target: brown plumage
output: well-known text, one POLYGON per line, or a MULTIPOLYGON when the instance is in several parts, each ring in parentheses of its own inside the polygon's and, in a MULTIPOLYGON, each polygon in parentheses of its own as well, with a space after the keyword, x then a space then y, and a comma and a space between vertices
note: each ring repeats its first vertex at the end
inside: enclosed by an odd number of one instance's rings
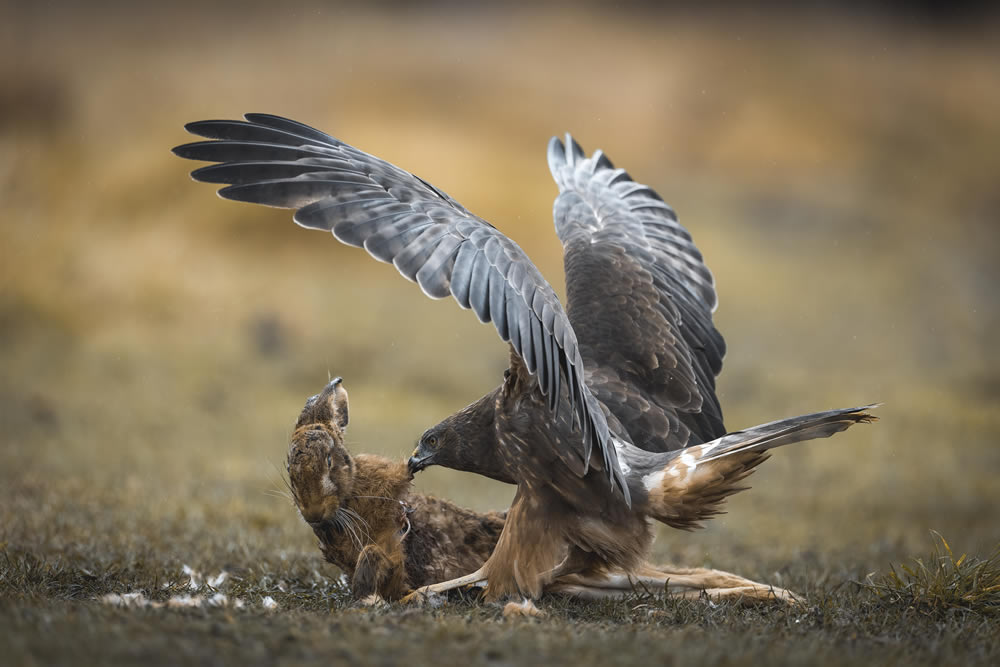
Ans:
MULTIPOLYGON (((399 599, 416 587, 457 577, 481 566, 493 551, 504 525, 504 512, 477 513, 411 490, 411 477, 404 463, 366 454, 351 455, 343 445, 349 416, 347 393, 339 377, 307 401, 297 421, 288 452, 287 466, 293 498, 301 515, 317 535, 324 558, 347 573, 353 597, 365 603, 399 599)), ((791 601, 796 598, 790 592, 717 570, 664 567, 643 564, 632 572, 614 571, 598 576, 568 575, 547 585, 545 592, 587 599, 617 597, 636 592, 665 592, 682 597, 739 598, 749 601, 791 601)), ((516 606, 507 608, 506 613, 533 614, 538 610, 516 606)))
MULTIPOLYGON (((518 487, 505 528, 494 552, 474 578, 488 580, 488 597, 495 598, 517 594, 535 599, 548 584, 564 575, 575 573, 590 578, 604 576, 613 571, 638 572, 652 542, 649 517, 678 528, 691 529, 719 512, 726 497, 746 488, 739 483, 767 458, 766 450, 800 441, 832 435, 856 423, 866 423, 876 419, 860 407, 792 418, 729 434, 710 442, 668 452, 647 452, 613 436, 613 442, 630 491, 630 507, 611 491, 597 461, 583 476, 538 454, 556 448, 573 433, 565 414, 551 415, 534 380, 513 353, 503 386, 425 432, 409 463, 414 472, 432 464, 479 473, 501 481, 516 480, 518 487)), ((432 591, 448 590, 450 582, 430 587, 432 591)))
POLYGON ((245 121, 202 121, 187 125, 188 131, 209 139, 174 148, 179 156, 218 163, 193 171, 195 179, 226 185, 219 193, 229 199, 296 209, 295 221, 305 227, 330 231, 339 241, 366 249, 374 258, 391 263, 432 298, 453 297, 510 343, 510 367, 501 386, 425 433, 410 461, 413 471, 438 464, 517 484, 518 488, 495 551, 479 571, 436 587, 435 591, 487 578, 487 596, 538 596, 547 584, 564 575, 598 576, 611 571, 636 572, 651 542, 650 517, 685 529, 718 512, 720 503, 772 447, 835 433, 872 418, 863 407, 806 415, 727 435, 714 389, 726 347, 711 318, 717 302, 713 276, 673 210, 649 187, 635 182, 598 150, 589 159, 572 139, 549 141, 548 164, 560 191, 553 207, 556 231, 563 246, 567 288, 566 310, 545 278, 516 243, 437 188, 407 172, 301 123, 265 114, 248 114, 245 121))

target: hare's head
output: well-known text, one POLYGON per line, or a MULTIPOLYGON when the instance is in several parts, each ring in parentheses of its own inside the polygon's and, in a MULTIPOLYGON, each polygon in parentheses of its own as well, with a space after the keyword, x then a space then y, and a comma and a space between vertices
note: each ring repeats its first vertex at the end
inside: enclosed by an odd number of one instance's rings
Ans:
POLYGON ((298 420, 288 451, 287 464, 289 479, 297 506, 304 520, 315 528, 331 522, 337 523, 341 504, 350 494, 353 488, 354 464, 344 445, 344 435, 348 420, 348 394, 341 384, 341 378, 335 378, 319 393, 308 400, 298 420))

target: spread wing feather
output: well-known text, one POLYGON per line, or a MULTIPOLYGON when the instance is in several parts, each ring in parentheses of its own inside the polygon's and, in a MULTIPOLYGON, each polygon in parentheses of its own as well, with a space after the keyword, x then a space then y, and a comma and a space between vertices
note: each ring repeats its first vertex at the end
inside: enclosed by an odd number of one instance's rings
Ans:
POLYGON ((461 307, 473 310, 482 322, 492 322, 501 338, 509 343, 537 380, 553 411, 559 406, 563 374, 569 387, 568 402, 583 435, 579 444, 556 452, 573 470, 587 471, 593 449, 598 449, 610 479, 629 503, 628 492, 610 438, 605 414, 584 383, 583 362, 574 330, 553 290, 525 254, 514 242, 434 186, 407 172, 310 127, 291 120, 264 114, 248 114, 245 121, 212 120, 187 124, 187 131, 207 139, 174 148, 180 157, 217 163, 192 172, 196 180, 226 185, 218 192, 224 198, 298 210, 293 218, 301 226, 329 231, 344 244, 365 248, 375 259, 392 263, 403 276, 417 283, 428 296, 439 299, 451 294, 461 307))
POLYGON ((561 191, 554 204, 555 229, 563 245, 567 288, 567 310, 588 369, 587 386, 621 424, 633 444, 648 451, 673 450, 715 439, 725 433, 721 410, 713 389, 725 352, 725 342, 711 321, 717 302, 713 279, 690 235, 678 222, 674 211, 650 187, 633 181, 626 171, 616 168, 601 150, 586 158, 581 147, 567 135, 565 144, 553 137, 548 154, 550 169, 561 191))

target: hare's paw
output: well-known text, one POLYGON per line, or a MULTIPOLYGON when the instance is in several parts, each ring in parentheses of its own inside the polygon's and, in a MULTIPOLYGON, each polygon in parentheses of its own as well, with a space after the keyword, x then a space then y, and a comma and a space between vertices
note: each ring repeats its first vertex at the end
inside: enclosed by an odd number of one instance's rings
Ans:
POLYGON ((504 606, 502 614, 504 618, 517 617, 529 617, 536 618, 546 616, 545 612, 538 608, 531 599, 526 598, 521 602, 509 602, 504 606))
POLYGON ((761 591, 761 587, 755 587, 754 591, 745 597, 745 602, 750 604, 764 602, 783 604, 795 607, 806 607, 805 597, 788 590, 778 587, 770 586, 761 591))
POLYGON ((428 594, 427 592, 420 589, 416 589, 405 595, 398 601, 402 604, 407 604, 411 605, 414 604, 418 605, 426 603, 428 594))
POLYGON ((427 605, 433 608, 437 608, 446 604, 447 600, 445 596, 439 593, 433 591, 425 590, 425 588, 417 589, 400 599, 400 603, 414 605, 427 605))
POLYGON ((357 600, 356 604, 360 607, 370 607, 374 608, 387 606, 388 602, 377 593, 373 593, 361 599, 357 600))
POLYGON ((724 588, 708 588, 700 590, 688 590, 671 594, 677 597, 688 599, 698 599, 712 602, 732 600, 743 606, 751 606, 765 604, 787 605, 801 607, 805 606, 804 598, 784 589, 759 584, 724 588))

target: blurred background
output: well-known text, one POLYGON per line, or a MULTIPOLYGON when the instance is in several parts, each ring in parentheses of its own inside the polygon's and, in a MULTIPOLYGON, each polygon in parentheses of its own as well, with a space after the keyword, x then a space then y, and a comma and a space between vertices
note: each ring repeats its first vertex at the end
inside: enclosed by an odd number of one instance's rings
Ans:
MULTIPOLYGON (((292 223, 290 212, 224 201, 186 176, 195 165, 170 155, 188 121, 266 111, 301 120, 422 176, 516 239, 563 295, 561 252, 550 218, 555 189, 544 158, 548 137, 570 130, 588 152, 599 148, 676 208, 716 275, 721 304, 715 318, 730 347, 718 390, 730 430, 804 412, 882 401, 881 421, 834 438, 780 451, 750 479, 753 489, 730 500, 729 512, 696 534, 662 530, 655 557, 691 565, 710 564, 754 576, 815 555, 821 563, 839 559, 860 574, 927 547, 929 529, 941 530, 956 549, 983 552, 1000 541, 1000 409, 1000 296, 1000 44, 997 19, 968 6, 947 12, 934 4, 880 8, 776 5, 752 13, 724 3, 696 11, 627 3, 473 10, 460 3, 284 4, 243 2, 158 5, 5 3, 0 11, 0 510, 0 543, 44 557, 221 564, 285 557, 320 560, 310 532, 285 500, 275 496, 290 431, 304 401, 334 375, 343 375, 351 396, 350 448, 404 458, 422 430, 496 386, 506 363, 506 346, 451 300, 431 302, 387 265, 292 223)), ((514 489, 459 473, 432 469, 415 486, 478 509, 506 507, 514 489)))

